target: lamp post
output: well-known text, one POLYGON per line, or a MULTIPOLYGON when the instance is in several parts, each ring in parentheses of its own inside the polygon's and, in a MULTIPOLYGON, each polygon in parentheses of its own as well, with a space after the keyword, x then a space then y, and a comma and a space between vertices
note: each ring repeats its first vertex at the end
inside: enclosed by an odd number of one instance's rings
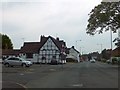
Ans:
POLYGON ((82 55, 83 54, 82 49, 83 48, 85 47, 80 47, 80 54, 82 55))
POLYGON ((100 59, 102 60, 102 44, 98 44, 96 45, 100 45, 101 49, 100 59))
POLYGON ((110 30, 110 34, 111 42, 110 40, 111 44, 111 51, 113 47, 112 46, 112 30, 110 30))
POLYGON ((110 57, 110 62, 111 60, 113 64, 112 57, 112 30, 110 28, 110 40, 111 46, 110 57))

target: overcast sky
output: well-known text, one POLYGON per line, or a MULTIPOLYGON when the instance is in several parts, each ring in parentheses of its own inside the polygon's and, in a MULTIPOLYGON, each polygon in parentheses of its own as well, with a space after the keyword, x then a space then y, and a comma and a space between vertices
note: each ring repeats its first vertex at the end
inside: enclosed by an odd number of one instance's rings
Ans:
MULTIPOLYGON (((102 44, 102 48, 110 48, 110 33, 109 31, 104 33, 105 34, 96 34, 95 36, 91 36, 86 34, 86 27, 88 23, 88 21, 87 23, 89 17, 88 15, 91 10, 103 0, 15 0, 3 0, 0 6, 0 20, 2 20, 0 23, 1 26, 0 27, 2 31, 0 31, 4 34, 7 34, 11 39, 13 43, 15 49, 19 49, 23 44, 23 39, 24 37, 24 41, 28 41, 33 42, 39 41, 40 37, 40 35, 51 36, 55 38, 58 37, 66 42, 67 46, 68 47, 75 46, 79 51, 80 49, 81 46, 82 48, 82 50, 80 50, 84 53, 87 53, 95 51, 100 51, 101 49, 100 45, 96 45, 98 44, 102 44), (76 42, 77 40, 77 44, 76 42)), ((113 34, 113 40, 116 36, 117 38, 117 34, 113 34)))

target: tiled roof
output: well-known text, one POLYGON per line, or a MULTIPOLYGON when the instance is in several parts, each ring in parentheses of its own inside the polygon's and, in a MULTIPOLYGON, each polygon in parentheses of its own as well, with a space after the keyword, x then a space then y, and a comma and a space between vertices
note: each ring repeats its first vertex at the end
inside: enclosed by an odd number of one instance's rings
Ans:
POLYGON ((11 49, 2 49, 2 55, 19 55, 20 50, 18 49, 13 49, 15 50, 11 49))
POLYGON ((38 53, 40 49, 46 42, 50 37, 52 41, 53 41, 60 51, 61 51, 62 47, 62 44, 66 45, 65 44, 65 42, 63 40, 59 41, 58 39, 54 39, 54 38, 50 36, 46 37, 45 36, 41 36, 41 38, 40 42, 24 42, 24 44, 21 48, 20 50, 11 50, 13 49, 9 50, 11 49, 7 50, 3 50, 3 54, 6 55, 12 55, 16 54, 14 55, 21 53, 38 53), (19 51, 19 52, 18 53, 18 51, 19 51))
POLYGON ((40 48, 41 44, 40 42, 25 42, 22 48, 21 49, 20 53, 34 53, 38 52, 39 48, 40 48))
POLYGON ((112 51, 112 56, 120 56, 120 47, 118 47, 116 48, 112 51))
POLYGON ((44 45, 49 38, 51 38, 51 39, 55 44, 58 48, 60 51, 62 47, 62 44, 66 45, 65 44, 65 42, 64 41, 60 41, 56 39, 54 39, 54 38, 50 36, 46 37, 45 36, 41 36, 41 41, 39 42, 25 42, 23 46, 22 48, 21 46, 21 51, 19 52, 24 53, 38 53, 39 49, 44 45))

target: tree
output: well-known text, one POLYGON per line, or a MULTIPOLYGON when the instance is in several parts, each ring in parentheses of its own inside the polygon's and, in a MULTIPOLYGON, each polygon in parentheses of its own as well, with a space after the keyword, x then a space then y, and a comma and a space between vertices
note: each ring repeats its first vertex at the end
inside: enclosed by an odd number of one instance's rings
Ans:
POLYGON ((100 4, 93 9, 91 11, 89 14, 90 16, 88 20, 87 31, 88 34, 93 35, 97 33, 103 33, 103 31, 107 31, 111 29, 114 33, 115 32, 119 29, 117 28, 120 28, 120 1, 118 2, 101 2, 101 4, 100 4))
POLYGON ((2 49, 13 49, 13 45, 10 38, 6 35, 3 34, 2 37, 2 49))
POLYGON ((102 54, 102 58, 107 59, 107 60, 110 59, 111 51, 110 49, 106 50, 107 49, 104 49, 101 54, 102 54))

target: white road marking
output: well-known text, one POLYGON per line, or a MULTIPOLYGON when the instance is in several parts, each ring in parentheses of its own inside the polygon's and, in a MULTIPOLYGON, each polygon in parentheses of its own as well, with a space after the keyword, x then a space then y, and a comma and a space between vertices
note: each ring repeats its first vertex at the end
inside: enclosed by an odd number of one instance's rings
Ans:
POLYGON ((78 87, 83 87, 83 84, 74 84, 71 86, 78 87))
POLYGON ((20 75, 25 75, 22 73, 20 73, 20 75))
POLYGON ((54 69, 48 69, 51 71, 57 71, 54 69))
MULTIPOLYGON (((18 85, 26 89, 28 88, 26 86, 21 84, 17 82, 9 81, 2 81, 2 83, 10 83, 18 85)), ((0 81, 0 83, 1 83, 1 82, 0 81)))

